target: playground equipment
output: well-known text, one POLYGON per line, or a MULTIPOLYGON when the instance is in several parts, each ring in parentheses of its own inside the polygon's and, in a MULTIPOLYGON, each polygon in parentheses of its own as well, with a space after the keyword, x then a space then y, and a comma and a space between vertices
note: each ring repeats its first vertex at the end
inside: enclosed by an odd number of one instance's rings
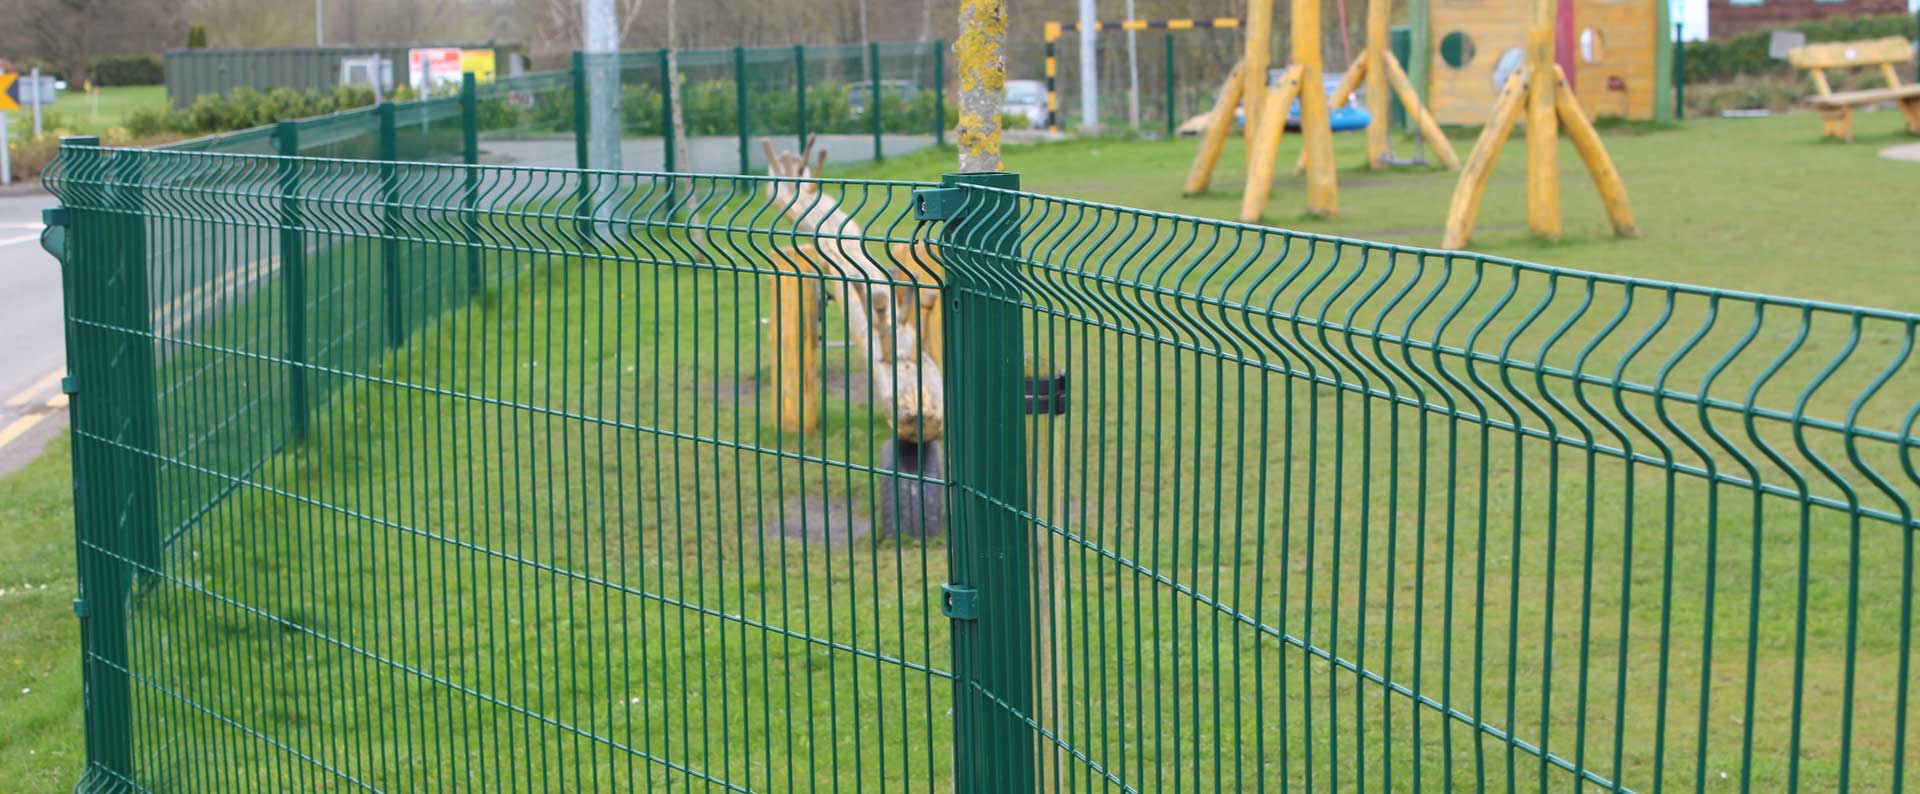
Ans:
MULTIPOLYGON (((1640 120, 1668 120, 1672 116, 1671 74, 1673 44, 1666 3, 1659 0, 1557 0, 1555 28, 1556 59, 1580 105, 1593 117, 1612 116, 1640 120)), ((1434 117, 1442 125, 1482 124, 1489 117, 1506 80, 1526 61, 1533 0, 1485 0, 1431 3, 1427 0, 1412 0, 1413 45, 1409 67, 1414 84, 1422 86, 1434 117)))
MULTIPOLYGON (((1458 157, 1439 125, 1416 91, 1403 66, 1390 50, 1388 39, 1389 34, 1390 0, 1372 0, 1368 5, 1364 49, 1360 57, 1353 61, 1342 80, 1329 95, 1329 103, 1336 107, 1345 105, 1353 91, 1365 82, 1367 111, 1370 117, 1367 128, 1367 159, 1370 169, 1381 170, 1394 164, 1390 154, 1390 121, 1388 117, 1388 87, 1397 96, 1425 142, 1433 149, 1436 159, 1450 171, 1460 166, 1458 157)), ((1304 151, 1300 166, 1304 167, 1304 151)))
POLYGON ((1276 84, 1268 88, 1268 37, 1272 8, 1270 3, 1256 3, 1249 8, 1245 56, 1223 85, 1184 188, 1189 195, 1205 191, 1233 120, 1236 105, 1244 105, 1249 164, 1239 217, 1244 222, 1258 222, 1269 199, 1275 162, 1290 108, 1299 101, 1299 125, 1304 144, 1296 169, 1307 175, 1308 211, 1324 217, 1338 212, 1338 192, 1333 163, 1329 107, 1345 105, 1363 79, 1368 89, 1367 159, 1371 168, 1382 169, 1396 163, 1390 156, 1388 92, 1396 94, 1439 161, 1450 170, 1459 166, 1458 157, 1388 46, 1389 0, 1379 0, 1369 4, 1365 48, 1330 95, 1323 92, 1320 7, 1316 2, 1293 0, 1291 7, 1291 62, 1276 84))
MULTIPOLYGON (((1163 30, 1168 32, 1166 89, 1168 118, 1172 120, 1176 103, 1171 42, 1173 31, 1198 30, 1230 30, 1240 27, 1240 19, 1228 18, 1196 19, 1187 18, 1158 20, 1127 19, 1114 22, 1097 21, 1090 24, 1094 31, 1130 31, 1163 30)), ((1080 22, 1046 21, 1043 26, 1047 114, 1046 127, 1049 132, 1060 132, 1060 124, 1057 79, 1058 74, 1057 43, 1066 32, 1080 32, 1080 22)), ((1173 132, 1170 120, 1168 133, 1173 132)))
POLYGON ((1297 97, 1300 102, 1309 213, 1330 217, 1338 211, 1338 194, 1333 162, 1327 96, 1321 91, 1322 67, 1320 36, 1320 9, 1317 0, 1291 0, 1292 61, 1275 85, 1268 88, 1269 40, 1273 4, 1264 0, 1249 5, 1243 58, 1223 84, 1183 190, 1189 195, 1205 192, 1234 119, 1235 107, 1245 105, 1245 132, 1248 143, 1248 172, 1242 200, 1241 220, 1257 222, 1271 192, 1271 178, 1289 107, 1297 97))
POLYGON ((1794 48, 1788 55, 1790 64, 1811 73, 1818 93, 1807 99, 1822 115, 1824 137, 1853 141, 1852 112, 1855 106, 1891 101, 1896 102, 1904 113, 1908 132, 1920 133, 1920 84, 1902 85, 1893 65, 1911 62, 1915 59, 1912 44, 1897 35, 1875 40, 1825 43, 1794 48), (1887 88, 1833 92, 1825 74, 1826 69, 1842 69, 1877 65, 1887 83, 1887 88))
MULTIPOLYGON (((830 293, 847 315, 847 339, 864 353, 876 403, 890 408, 881 411, 901 442, 920 444, 939 440, 944 428, 944 396, 938 350, 943 345, 937 285, 938 261, 927 243, 893 245, 891 269, 880 264, 860 244, 825 242, 813 246, 775 249, 768 258, 779 275, 771 276, 774 298, 768 333, 774 355, 780 426, 784 432, 809 433, 817 430, 821 395, 819 356, 823 290, 830 293), (803 278, 810 274, 831 278, 803 278)), ((827 152, 814 153, 815 141, 810 139, 802 153, 775 152, 769 140, 761 140, 771 176, 792 178, 767 183, 767 193, 799 231, 825 241, 859 238, 861 225, 839 208, 837 200, 808 179, 824 167, 827 152)))
POLYGON ((1529 224, 1534 233, 1556 240, 1561 232, 1557 161, 1559 128, 1562 124, 1598 189, 1616 234, 1633 237, 1637 232, 1623 183, 1560 65, 1556 61, 1556 36, 1558 13, 1564 0, 1536 0, 1534 22, 1527 41, 1526 60, 1508 77, 1455 188, 1446 222, 1443 247, 1459 249, 1469 240, 1490 171, 1524 109, 1526 124, 1529 224))

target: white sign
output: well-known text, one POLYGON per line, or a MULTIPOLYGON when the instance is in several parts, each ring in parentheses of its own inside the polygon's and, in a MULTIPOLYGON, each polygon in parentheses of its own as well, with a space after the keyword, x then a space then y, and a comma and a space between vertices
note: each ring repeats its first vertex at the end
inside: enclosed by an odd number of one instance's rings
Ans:
POLYGON ((34 94, 38 94, 39 98, 38 102, 43 105, 52 105, 57 101, 56 78, 49 76, 40 76, 37 82, 30 77, 19 81, 18 103, 25 106, 35 103, 34 94))
POLYGON ((429 80, 432 87, 460 83, 462 70, 461 59, 462 50, 458 48, 420 48, 408 50, 409 84, 417 91, 429 90, 429 80))

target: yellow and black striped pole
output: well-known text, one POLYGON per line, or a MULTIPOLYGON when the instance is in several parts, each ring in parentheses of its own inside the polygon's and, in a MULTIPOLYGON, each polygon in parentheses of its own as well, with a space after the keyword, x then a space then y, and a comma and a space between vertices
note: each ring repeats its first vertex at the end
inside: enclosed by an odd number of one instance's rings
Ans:
MULTIPOLYGON (((1056 43, 1066 32, 1078 33, 1082 26, 1077 22, 1048 21, 1044 23, 1045 61, 1045 76, 1047 100, 1047 132, 1059 132, 1056 43)), ((1198 29, 1211 30, 1240 28, 1240 19, 1230 18, 1143 20, 1129 19, 1116 22, 1091 22, 1094 32, 1110 31, 1127 31, 1161 30, 1172 31, 1198 29)))

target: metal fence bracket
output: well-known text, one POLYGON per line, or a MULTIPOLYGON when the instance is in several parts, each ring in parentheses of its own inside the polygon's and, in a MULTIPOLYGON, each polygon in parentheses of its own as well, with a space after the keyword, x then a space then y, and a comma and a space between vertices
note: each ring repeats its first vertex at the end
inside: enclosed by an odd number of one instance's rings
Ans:
POLYGON ((974 588, 943 582, 941 606, 944 615, 954 620, 976 620, 978 616, 978 592, 974 588))
POLYGON ((916 220, 925 221, 942 221, 952 219, 964 201, 962 188, 930 188, 913 191, 913 206, 916 220))

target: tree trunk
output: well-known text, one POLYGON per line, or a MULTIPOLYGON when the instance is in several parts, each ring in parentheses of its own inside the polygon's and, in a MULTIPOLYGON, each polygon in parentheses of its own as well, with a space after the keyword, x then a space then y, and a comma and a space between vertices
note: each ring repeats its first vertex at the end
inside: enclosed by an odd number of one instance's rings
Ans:
POLYGON ((1007 15, 1003 0, 961 0, 959 19, 960 32, 955 46, 960 112, 958 132, 959 168, 961 172, 992 172, 1002 170, 1000 155, 1002 133, 1000 116, 1004 107, 1005 75, 1005 46, 1007 15))
POLYGON ((684 120, 681 84, 678 71, 677 48, 677 0, 667 0, 667 58, 669 102, 671 107, 670 123, 673 133, 675 150, 674 159, 678 171, 690 171, 689 148, 684 120))

